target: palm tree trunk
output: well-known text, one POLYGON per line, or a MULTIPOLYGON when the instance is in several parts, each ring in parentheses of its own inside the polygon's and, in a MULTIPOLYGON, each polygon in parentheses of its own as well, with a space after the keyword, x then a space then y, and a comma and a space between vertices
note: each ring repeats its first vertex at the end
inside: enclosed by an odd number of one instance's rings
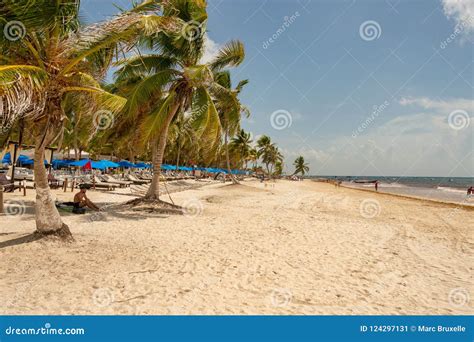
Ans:
POLYGON ((166 146, 168 131, 170 125, 173 118, 177 112, 180 104, 181 103, 177 102, 173 106, 164 124, 164 126, 157 140, 153 142, 152 152, 153 154, 153 176, 152 181, 146 195, 145 194, 145 199, 150 200, 159 200, 159 184, 161 173, 161 167, 166 146))
POLYGON ((235 177, 231 172, 230 161, 228 143, 228 133, 226 129, 224 140, 226 157, 227 171, 228 171, 230 176, 233 183, 234 184, 239 184, 238 180, 235 177))
POLYGON ((176 169, 178 169, 180 160, 181 145, 178 137, 177 148, 177 154, 176 165, 176 169))
POLYGON ((66 239, 72 238, 71 232, 66 224, 64 224, 56 207, 52 197, 48 182, 48 178, 44 162, 44 154, 46 142, 44 141, 42 132, 36 136, 35 141, 34 164, 34 173, 36 188, 35 217, 36 215, 36 233, 42 235, 56 235, 66 239))

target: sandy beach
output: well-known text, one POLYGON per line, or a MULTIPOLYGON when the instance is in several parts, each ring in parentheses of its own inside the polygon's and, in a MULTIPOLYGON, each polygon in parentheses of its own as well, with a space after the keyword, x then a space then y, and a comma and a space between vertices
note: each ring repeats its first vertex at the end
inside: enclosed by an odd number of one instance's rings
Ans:
MULTIPOLYGON (((466 314, 474 314, 474 308, 469 296, 474 294, 473 271, 474 240, 471 209, 349 189, 306 180, 301 182, 280 181, 264 184, 253 179, 238 185, 218 183, 189 185, 190 189, 172 194, 173 201, 188 208, 183 216, 118 210, 111 206, 103 213, 82 215, 62 214, 76 241, 69 244, 44 240, 22 243, 22 238, 36 230, 33 214, 34 191, 30 190, 26 198, 17 192, 5 194, 7 205, 18 205, 22 215, 0 216, 0 314, 207 314, 466 314)), ((134 198, 128 188, 114 193, 91 191, 88 197, 101 205, 117 203, 134 198)), ((70 201, 71 193, 54 190, 55 197, 70 201)))

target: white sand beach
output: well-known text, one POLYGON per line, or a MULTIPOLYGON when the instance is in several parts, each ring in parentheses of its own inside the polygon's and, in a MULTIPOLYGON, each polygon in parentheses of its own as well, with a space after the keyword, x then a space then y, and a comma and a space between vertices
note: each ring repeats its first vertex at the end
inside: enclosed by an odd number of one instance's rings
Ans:
MULTIPOLYGON (((182 216, 117 210, 111 207, 103 213, 82 215, 62 214, 76 241, 72 243, 42 240, 22 244, 22 238, 36 230, 33 214, 34 190, 24 197, 19 193, 5 194, 7 205, 14 205, 15 201, 25 201, 27 211, 22 215, 0 216, 0 314, 240 314, 474 314, 472 299, 474 293, 473 272, 474 258, 473 211, 465 208, 354 190, 306 180, 302 182, 280 181, 264 184, 252 179, 238 185, 216 183, 172 194, 173 201, 190 209, 182 216)), ((89 191, 89 197, 101 205, 133 199, 128 189, 115 193, 89 191)), ((72 193, 55 190, 55 195, 61 200, 70 200, 72 193)))

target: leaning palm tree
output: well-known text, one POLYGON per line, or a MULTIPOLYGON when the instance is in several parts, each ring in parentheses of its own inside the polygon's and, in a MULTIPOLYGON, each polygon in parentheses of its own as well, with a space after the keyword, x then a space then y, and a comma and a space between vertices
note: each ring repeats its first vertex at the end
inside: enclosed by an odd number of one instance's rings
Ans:
POLYGON ((301 173, 304 176, 309 170, 308 164, 305 161, 303 156, 298 156, 300 157, 297 157, 293 164, 295 168, 295 170, 293 174, 294 175, 301 173))
POLYGON ((224 45, 212 61, 204 64, 200 62, 204 52, 205 33, 207 17, 205 0, 175 0, 168 2, 169 6, 165 7, 162 14, 165 18, 169 16, 177 16, 184 28, 180 34, 172 33, 160 33, 142 38, 148 48, 157 52, 156 54, 142 55, 126 59, 120 62, 121 69, 116 74, 118 80, 139 75, 146 75, 133 92, 127 105, 127 114, 132 117, 136 114, 143 103, 148 103, 151 96, 161 99, 154 102, 154 106, 142 124, 142 134, 144 139, 150 142, 152 148, 153 174, 152 182, 144 198, 139 200, 150 201, 160 203, 159 187, 162 163, 168 138, 168 130, 176 114, 190 110, 197 137, 201 140, 202 145, 215 152, 221 129, 217 110, 213 99, 229 91, 216 82, 214 75, 225 68, 238 65, 244 60, 244 47, 240 41, 232 41, 224 45))
POLYGON ((138 31, 156 32, 165 29, 176 29, 177 25, 168 18, 163 18, 157 14, 161 9, 157 0, 146 0, 129 11, 115 17, 106 22, 82 28, 79 21, 79 10, 80 0, 31 0, 27 1, 3 0, 0 4, 0 24, 4 34, 0 35, 0 97, 2 126, 13 126, 20 118, 25 121, 26 127, 33 136, 35 146, 34 159, 34 166, 36 189, 36 200, 35 209, 37 234, 42 235, 55 235, 67 238, 71 236, 69 229, 63 222, 55 206, 48 184, 46 169, 43 163, 45 148, 57 140, 61 136, 65 119, 64 101, 73 101, 74 96, 79 93, 89 94, 91 98, 89 114, 100 109, 112 113, 119 110, 124 104, 124 99, 110 94, 101 89, 97 79, 103 77, 119 43, 133 43, 138 31))

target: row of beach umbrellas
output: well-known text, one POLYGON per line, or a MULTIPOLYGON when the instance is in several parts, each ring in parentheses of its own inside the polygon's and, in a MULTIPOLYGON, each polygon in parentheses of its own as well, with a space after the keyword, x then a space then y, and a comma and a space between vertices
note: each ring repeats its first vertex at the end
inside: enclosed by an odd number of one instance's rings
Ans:
MULTIPOLYGON (((73 161, 53 159, 52 164, 53 168, 70 167, 70 166, 77 167, 81 167, 85 169, 95 169, 104 170, 108 168, 130 168, 147 169, 151 168, 151 165, 143 162, 133 163, 129 161, 125 160, 116 163, 109 160, 104 160, 96 161, 89 159, 84 159, 77 161, 73 161)), ((185 166, 178 166, 166 164, 162 164, 160 169, 175 171, 192 171, 193 167, 185 166)), ((211 173, 229 173, 227 169, 215 168, 195 167, 194 169, 211 173)), ((18 163, 25 166, 34 165, 34 160, 24 155, 20 155, 18 159, 18 163)), ((2 160, 2 164, 11 164, 11 158, 10 153, 6 153, 2 160)), ((240 170, 231 170, 231 174, 246 174, 248 171, 240 170)), ((47 164, 46 159, 44 164, 47 164)))

